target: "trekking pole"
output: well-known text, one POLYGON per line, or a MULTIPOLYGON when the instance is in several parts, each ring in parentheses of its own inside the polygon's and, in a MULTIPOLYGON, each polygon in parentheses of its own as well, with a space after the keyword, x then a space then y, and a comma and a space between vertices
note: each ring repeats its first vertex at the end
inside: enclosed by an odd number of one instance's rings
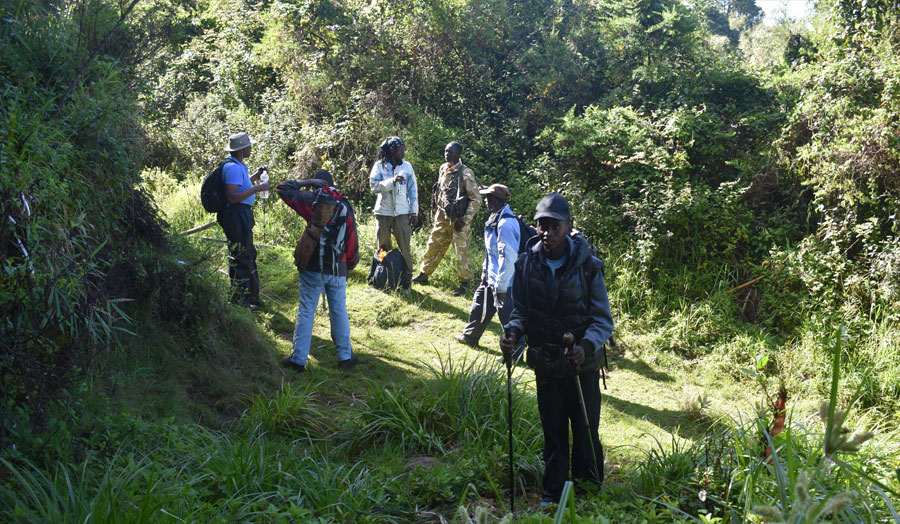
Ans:
MULTIPOLYGON (((264 191, 259 193, 259 195, 263 201, 262 203, 263 211, 263 227, 262 236, 265 241, 266 235, 266 220, 267 202, 269 195, 269 191, 264 191)), ((266 168, 261 175, 260 180, 261 183, 268 183, 269 181, 268 169, 266 168)))
MULTIPOLYGON (((512 414, 513 410, 512 399, 511 372, 513 363, 511 356, 504 359, 507 367, 507 382, 508 404, 508 433, 509 455, 509 474, 510 496, 510 513, 514 513, 515 495, 514 470, 513 445, 513 418, 512 414)), ((508 330, 504 330, 504 337, 509 339, 509 334, 508 330)))
MULTIPOLYGON (((575 380, 580 404, 584 420, 584 425, 594 463, 596 479, 600 481, 600 469, 598 460, 596 454, 595 446, 591 435, 591 431, 583 395, 583 392, 580 380, 580 365, 576 365, 575 372, 575 380)), ((566 354, 574 347, 574 335, 570 332, 566 332, 563 337, 563 341, 566 348, 566 354)))

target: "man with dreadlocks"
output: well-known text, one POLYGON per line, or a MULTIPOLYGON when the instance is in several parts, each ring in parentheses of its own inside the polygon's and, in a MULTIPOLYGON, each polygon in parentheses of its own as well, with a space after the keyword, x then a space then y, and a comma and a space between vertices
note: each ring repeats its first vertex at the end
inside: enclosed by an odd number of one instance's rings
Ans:
POLYGON ((411 231, 418 221, 418 204, 417 185, 413 168, 404 158, 406 147, 402 139, 398 137, 387 137, 380 147, 376 161, 371 170, 369 179, 371 190, 377 195, 374 211, 377 220, 376 233, 378 248, 388 251, 392 249, 391 235, 395 239, 405 262, 405 267, 401 280, 401 286, 404 292, 409 292, 413 265, 410 246, 411 231))
POLYGON ((453 296, 461 296, 466 293, 474 277, 469 260, 469 225, 480 207, 479 184, 475 178, 473 170, 463 165, 460 159, 463 146, 457 142, 450 142, 444 150, 445 162, 440 168, 433 198, 437 205, 434 213, 433 226, 419 273, 412 281, 426 285, 430 275, 434 272, 452 241, 456 251, 456 269, 460 283, 453 296))

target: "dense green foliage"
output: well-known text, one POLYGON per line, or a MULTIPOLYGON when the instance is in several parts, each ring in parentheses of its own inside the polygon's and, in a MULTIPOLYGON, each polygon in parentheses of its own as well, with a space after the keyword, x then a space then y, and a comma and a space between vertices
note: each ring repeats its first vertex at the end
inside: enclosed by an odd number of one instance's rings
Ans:
MULTIPOLYGON (((754 361, 797 397, 828 395, 830 346, 821 336, 845 325, 840 398, 895 420, 900 401, 898 234, 900 195, 900 13, 894 0, 823 0, 811 24, 762 25, 754 2, 653 0, 374 0, 172 0, 118 3, 105 0, 0 3, 0 320, 1 446, 18 445, 5 465, 4 511, 38 520, 75 520, 125 506, 141 491, 186 504, 181 514, 201 519, 292 518, 406 520, 410 505, 396 503, 393 482, 411 482, 411 499, 451 505, 470 482, 458 475, 485 453, 502 454, 491 444, 503 421, 479 417, 471 402, 496 403, 497 376, 475 368, 440 372, 413 397, 398 389, 373 390, 352 415, 360 426, 336 428, 289 390, 269 402, 257 397, 235 432, 157 433, 134 419, 110 421, 110 431, 144 434, 169 446, 140 446, 112 455, 90 434, 108 421, 79 420, 89 370, 104 362, 150 352, 133 333, 165 337, 178 354, 205 354, 239 320, 222 305, 214 253, 170 238, 156 204, 176 231, 211 220, 196 204, 199 181, 216 163, 227 135, 245 129, 258 141, 250 163, 271 165, 275 181, 329 168, 356 203, 363 222, 373 201, 366 178, 381 139, 394 133, 406 139, 426 210, 445 142, 457 139, 481 183, 503 182, 511 186, 513 208, 524 215, 550 189, 569 196, 577 226, 593 239, 607 270, 619 332, 627 342, 640 341, 736 378, 754 361), (315 462, 309 455, 352 454, 391 442, 407 452, 454 455, 453 465, 416 477, 395 467, 372 471, 349 461, 315 462), (274 498, 284 488, 280 460, 291 461, 291 482, 307 471, 324 494, 310 514, 284 514, 274 498), (282 457, 283 424, 339 431, 346 448, 322 449, 312 432, 307 457, 282 457), (190 462, 171 450, 217 448, 235 449, 234 462, 190 462), (156 488, 153 479, 177 476, 219 479, 214 492, 194 482, 156 488), (356 494, 346 508, 328 497, 340 485, 356 494), (31 505, 18 503, 12 486, 31 486, 31 505), (191 502, 232 501, 223 514, 191 502), (87 487, 76 493, 62 493, 78 473, 87 487)), ((660 500, 688 512, 747 519, 755 498, 722 486, 735 477, 769 494, 784 516, 793 512, 785 483, 760 480, 766 465, 704 442, 650 454, 629 488, 652 499, 658 474, 673 483, 660 500), (720 498, 700 505, 690 496, 698 486, 714 486, 720 498), (726 459, 700 475, 697 463, 712 452, 726 459)), ((257 211, 259 239, 289 246, 303 228, 292 210, 269 203, 257 211)), ((828 480, 827 488, 865 490, 874 515, 899 517, 869 484, 852 475, 828 480)), ((795 456, 819 475, 816 439, 800 433, 782 439, 797 446, 795 456)), ((739 448, 758 435, 755 424, 731 424, 715 436, 739 448)), ((523 484, 536 486, 540 467, 531 441, 521 467, 523 484)), ((483 471, 470 483, 479 493, 495 495, 500 471, 483 471)), ((221 378, 205 377, 195 389, 222 393, 221 378)), ((250 333, 244 341, 266 359, 262 344, 250 333)), ((797 486, 803 469, 792 463, 790 485, 797 486)), ((148 497, 147 516, 162 503, 148 497)), ((897 487, 879 471, 885 490, 897 487)), ((218 352, 227 361, 241 354, 218 352)))
POLYGON ((81 374, 92 361, 122 346, 121 334, 134 335, 133 315, 140 315, 139 323, 174 323, 188 330, 201 330, 209 321, 206 304, 213 291, 204 276, 206 255, 181 253, 166 240, 166 228, 150 195, 139 186, 145 140, 136 87, 142 84, 136 72, 149 41, 158 36, 154 17, 134 14, 129 7, 97 2, 64 4, 57 7, 30 2, 0 3, 0 89, 4 103, 0 107, 0 217, 0 266, 0 369, 2 417, 0 443, 4 448, 16 442, 23 453, 53 456, 55 443, 70 441, 73 429, 67 419, 78 412, 80 401, 72 390, 81 389, 81 374))
POLYGON ((92 59, 93 48, 104 45, 97 32, 114 24, 116 13, 103 5, 92 6, 93 27, 81 23, 86 15, 75 10, 51 17, 38 4, 2 4, 0 77, 3 102, 0 112, 0 135, 3 141, 0 186, 0 229, 3 276, 0 280, 0 367, 4 416, 0 439, 6 446, 10 438, 29 434, 28 415, 40 417, 43 409, 28 410, 35 400, 65 386, 64 373, 112 344, 118 330, 127 330, 127 317, 115 301, 120 283, 106 278, 112 268, 139 242, 161 243, 164 236, 148 195, 135 191, 139 123, 137 107, 122 96, 128 86, 128 74, 110 58, 92 59))

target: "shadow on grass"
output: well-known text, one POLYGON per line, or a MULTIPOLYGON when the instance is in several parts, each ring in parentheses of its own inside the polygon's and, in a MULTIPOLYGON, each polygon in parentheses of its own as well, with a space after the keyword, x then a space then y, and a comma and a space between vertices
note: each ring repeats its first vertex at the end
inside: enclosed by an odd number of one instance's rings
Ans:
POLYGON ((629 416, 649 422, 666 431, 687 439, 695 440, 705 435, 704 428, 709 425, 700 421, 689 419, 685 412, 676 410, 658 409, 617 398, 609 393, 604 393, 604 402, 607 406, 629 416))
POLYGON ((422 287, 413 285, 410 293, 406 294, 399 291, 383 291, 384 293, 393 295, 397 299, 431 313, 449 315, 457 318, 465 323, 468 319, 469 312, 468 307, 463 309, 449 302, 443 301, 435 296, 434 288, 431 286, 422 287))
MULTIPOLYGON (((337 380, 346 378, 365 377, 369 379, 384 380, 397 384, 407 383, 417 377, 414 373, 408 371, 403 367, 415 369, 425 367, 421 361, 414 361, 396 356, 388 356, 376 354, 358 342, 354 343, 353 354, 359 361, 353 368, 345 369, 338 368, 338 360, 334 343, 329 339, 313 335, 306 370, 302 377, 316 376, 315 380, 337 380)), ((294 373, 286 373, 287 376, 298 376, 294 373)))
POLYGON ((675 379, 669 374, 656 370, 644 361, 640 359, 631 360, 624 357, 616 360, 616 367, 620 369, 631 371, 654 381, 661 382, 675 382, 675 379))
POLYGON ((286 339, 292 339, 295 326, 295 319, 279 311, 271 310, 267 310, 265 314, 267 324, 274 332, 286 339))

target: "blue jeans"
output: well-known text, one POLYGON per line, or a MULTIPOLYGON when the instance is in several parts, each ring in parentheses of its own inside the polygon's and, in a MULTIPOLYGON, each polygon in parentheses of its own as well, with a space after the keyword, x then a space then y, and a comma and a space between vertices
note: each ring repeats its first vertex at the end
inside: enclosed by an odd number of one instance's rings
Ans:
POLYGON ((293 340, 293 352, 289 360, 301 365, 306 364, 310 349, 314 319, 320 296, 324 288, 328 303, 331 329, 331 337, 336 346, 338 360, 343 361, 352 358, 352 348, 350 338, 350 327, 346 304, 346 276, 336 276, 301 270, 299 274, 299 307, 293 340))

